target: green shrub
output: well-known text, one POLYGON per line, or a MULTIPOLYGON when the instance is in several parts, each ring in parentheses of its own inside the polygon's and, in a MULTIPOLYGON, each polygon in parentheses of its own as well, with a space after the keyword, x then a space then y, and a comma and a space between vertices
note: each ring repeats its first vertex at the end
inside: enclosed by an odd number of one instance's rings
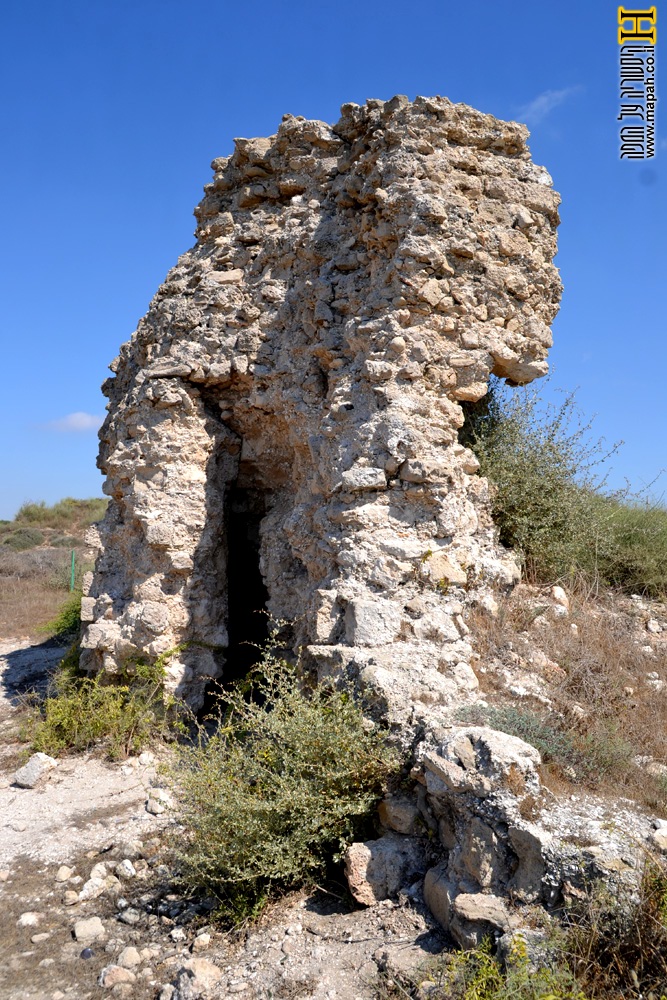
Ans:
POLYGON ((53 638, 62 641, 72 641, 74 637, 78 635, 81 627, 81 604, 82 594, 80 590, 72 591, 54 618, 38 628, 38 631, 49 635, 53 638))
POLYGON ((74 548, 81 544, 80 539, 70 535, 58 535, 50 538, 50 544, 55 547, 61 547, 74 548))
POLYGON ((31 742, 34 750, 57 756, 67 750, 79 752, 102 746, 110 759, 118 759, 137 752, 151 740, 168 736, 177 706, 174 699, 164 694, 164 664, 167 654, 157 664, 147 665, 139 663, 128 664, 123 672, 110 678, 102 674, 92 677, 81 675, 78 668, 79 648, 74 644, 61 664, 52 681, 50 693, 41 705, 36 708, 24 734, 31 742))
POLYGON ((527 578, 539 582, 583 578, 657 596, 667 594, 667 510, 659 504, 644 504, 626 490, 606 493, 604 479, 595 473, 619 447, 605 452, 602 442, 590 438, 590 424, 583 424, 572 395, 567 396, 561 406, 543 405, 536 389, 507 389, 497 380, 492 380, 488 395, 478 402, 464 404, 466 418, 459 440, 476 452, 481 472, 493 485, 492 511, 501 542, 517 551, 527 578))
POLYGON ((667 589, 667 509, 655 503, 628 502, 624 503, 606 500, 606 521, 609 531, 599 539, 598 560, 600 576, 608 584, 619 587, 628 592, 638 592, 657 597, 663 597, 667 589))
POLYGON ((2 544, 15 551, 24 551, 35 547, 42 544, 44 540, 44 535, 37 529, 30 527, 21 527, 8 534, 3 539, 2 544))
POLYGON ((361 711, 348 693, 319 685, 306 694, 295 668, 268 655, 244 685, 225 693, 226 709, 211 737, 202 732, 196 745, 179 749, 174 778, 179 791, 180 817, 186 832, 175 847, 185 888, 213 893, 219 898, 223 918, 236 924, 257 912, 273 890, 311 883, 355 836, 377 802, 387 778, 400 765, 396 751, 389 749, 381 733, 368 729, 361 711))

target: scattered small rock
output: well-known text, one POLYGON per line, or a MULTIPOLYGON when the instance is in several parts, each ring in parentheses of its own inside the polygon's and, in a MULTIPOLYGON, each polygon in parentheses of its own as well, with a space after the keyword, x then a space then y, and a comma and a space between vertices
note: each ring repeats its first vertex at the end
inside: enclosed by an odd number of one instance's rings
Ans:
POLYGON ((38 925, 44 914, 33 911, 27 911, 20 915, 17 921, 17 926, 21 928, 34 927, 38 925))
POLYGON ((59 866, 59 868, 55 876, 55 881, 60 883, 65 882, 69 880, 73 874, 74 869, 65 865, 59 866))
POLYGON ((126 858, 116 866, 116 875, 121 879, 128 879, 135 878, 137 874, 135 867, 130 859, 126 858))
POLYGON ((167 790, 160 788, 153 788, 150 792, 146 806, 147 811, 154 815, 159 815, 165 812, 166 809, 170 808, 173 802, 171 795, 167 790))
POLYGON ((568 610, 569 610, 570 606, 569 598, 565 590, 560 586, 556 585, 551 588, 551 595, 556 604, 568 610))
POLYGON ((179 976, 187 975, 192 981, 191 985, 194 992, 199 991, 201 992, 212 989, 219 981, 222 977, 222 971, 210 961, 204 958, 197 957, 185 962, 180 971, 179 976))
POLYGON ((141 964, 142 959, 140 954, 136 947, 131 946, 127 946, 120 953, 117 960, 117 964, 122 967, 128 969, 132 969, 141 964))
POLYGON ((73 931, 75 939, 81 942, 88 943, 101 940, 107 935, 103 923, 99 917, 94 916, 81 919, 75 922, 73 931))
POLYGON ((97 898, 104 892, 107 887, 106 882, 106 878, 99 878, 93 877, 84 883, 83 887, 78 895, 78 899, 83 902, 89 900, 97 898))
POLYGON ((210 946, 211 940, 211 934, 204 932, 197 936, 193 942, 192 947, 192 952, 200 952, 206 950, 210 946))
POLYGON ((47 774, 57 766, 57 761, 49 755, 39 752, 32 755, 26 764, 21 768, 16 771, 13 777, 13 783, 21 788, 30 789, 34 788, 47 774))
POLYGON ((111 988, 119 984, 132 983, 136 982, 136 975, 128 969, 122 967, 118 965, 109 965, 102 970, 99 977, 98 984, 105 988, 111 988))

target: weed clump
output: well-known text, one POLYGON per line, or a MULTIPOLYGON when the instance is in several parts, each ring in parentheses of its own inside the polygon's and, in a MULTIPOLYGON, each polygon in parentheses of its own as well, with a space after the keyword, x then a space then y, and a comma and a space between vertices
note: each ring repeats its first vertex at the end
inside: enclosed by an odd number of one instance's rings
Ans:
POLYGON ((71 592, 54 617, 43 625, 38 627, 37 631, 48 635, 56 641, 65 642, 72 642, 79 634, 81 627, 81 605, 82 593, 79 589, 71 592))
POLYGON ((530 962, 524 940, 518 934, 512 943, 507 961, 504 965, 492 953, 490 944, 487 940, 475 949, 442 955, 418 971, 417 975, 410 974, 382 980, 376 993, 377 1000, 392 1000, 405 997, 421 1000, 426 996, 431 1000, 587 1000, 563 956, 537 968, 530 962))
POLYGON ((56 756, 66 751, 81 752, 94 748, 103 748, 109 758, 115 760, 137 753, 152 740, 169 737, 179 708, 174 698, 164 693, 164 665, 167 654, 154 664, 128 663, 122 672, 110 679, 102 674, 92 677, 81 674, 78 664, 80 649, 75 642, 61 663, 51 683, 51 688, 44 702, 35 708, 24 734, 34 749, 56 756))
POLYGON ((389 748, 382 733, 368 727, 359 708, 347 692, 318 684, 307 692, 294 667, 268 654, 244 684, 224 693, 226 707, 212 736, 201 731, 197 745, 179 748, 174 777, 179 794, 180 819, 186 831, 175 847, 185 888, 213 893, 220 901, 222 918, 235 925, 257 913, 273 891, 309 884, 321 875, 331 857, 338 857, 368 820, 390 774, 399 768, 398 752, 389 748))
POLYGON ((3 537, 2 545, 14 551, 19 552, 26 551, 42 544, 44 540, 44 535, 38 529, 30 527, 20 527, 3 537))
POLYGON ((645 997, 663 1000, 667 994, 667 867, 663 860, 650 856, 646 859, 638 892, 634 893, 627 889, 613 892, 601 885, 595 886, 577 906, 570 909, 566 916, 569 924, 564 938, 570 964, 592 1000, 621 1000, 626 997, 645 997))

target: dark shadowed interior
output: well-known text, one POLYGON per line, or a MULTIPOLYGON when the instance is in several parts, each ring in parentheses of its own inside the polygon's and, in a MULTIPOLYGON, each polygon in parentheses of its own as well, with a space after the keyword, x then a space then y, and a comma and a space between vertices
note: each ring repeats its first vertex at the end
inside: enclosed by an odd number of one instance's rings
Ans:
POLYGON ((261 649, 268 637, 268 618, 265 608, 269 596, 260 572, 259 561, 260 536, 259 527, 265 512, 265 501, 262 493, 258 490, 234 487, 228 495, 226 529, 228 556, 227 568, 228 586, 228 625, 229 643, 222 681, 225 685, 244 677, 252 666, 261 658, 261 649))

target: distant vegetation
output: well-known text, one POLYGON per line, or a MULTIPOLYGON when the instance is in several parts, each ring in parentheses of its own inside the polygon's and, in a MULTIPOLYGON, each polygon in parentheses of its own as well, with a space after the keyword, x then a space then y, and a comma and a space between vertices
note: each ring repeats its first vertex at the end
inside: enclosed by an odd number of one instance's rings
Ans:
POLYGON ((591 439, 590 425, 581 422, 572 394, 558 407, 544 407, 536 390, 506 389, 497 379, 485 398, 474 404, 465 404, 466 420, 459 439, 475 452, 481 464, 481 472, 494 485, 493 514, 502 543, 517 550, 527 579, 533 582, 572 582, 578 579, 657 597, 667 594, 667 509, 662 504, 648 501, 625 490, 610 492, 597 471, 618 448, 606 451, 602 442, 591 439))
POLYGON ((48 507, 44 501, 24 503, 19 509, 14 519, 15 525, 27 525, 66 530, 73 534, 100 520, 105 513, 108 502, 105 498, 78 499, 67 497, 48 507))
POLYGON ((69 497, 49 506, 44 501, 23 503, 13 520, 0 521, 0 636, 39 635, 46 621, 51 634, 65 637, 67 620, 71 620, 73 603, 67 597, 71 579, 71 550, 75 550, 75 585, 79 589, 83 573, 92 567, 86 561, 85 530, 103 517, 108 501, 103 498, 76 499, 69 497))

